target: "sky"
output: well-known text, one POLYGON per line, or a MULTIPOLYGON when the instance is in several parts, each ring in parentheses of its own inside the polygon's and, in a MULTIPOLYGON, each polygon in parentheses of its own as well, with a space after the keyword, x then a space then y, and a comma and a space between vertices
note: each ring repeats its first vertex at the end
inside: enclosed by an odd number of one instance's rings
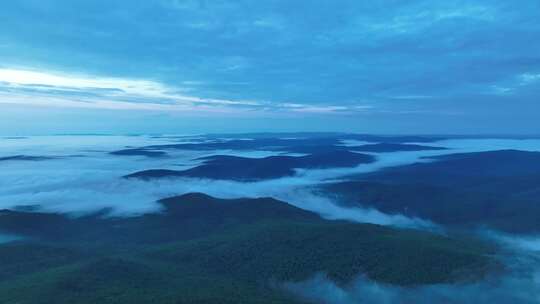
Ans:
POLYGON ((350 1, 346 0, 275 1, 165 0, 141 1, 97 0, 89 1, 57 0, 19 0, 0 3, 0 135, 26 135, 80 133, 179 133, 289 131, 333 131, 398 134, 540 134, 540 0, 433 1, 413 0, 350 1))

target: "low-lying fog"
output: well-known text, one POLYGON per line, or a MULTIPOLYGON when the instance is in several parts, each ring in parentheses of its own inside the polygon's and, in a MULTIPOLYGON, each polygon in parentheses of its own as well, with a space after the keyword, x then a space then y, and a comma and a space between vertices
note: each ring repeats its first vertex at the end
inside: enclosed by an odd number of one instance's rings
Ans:
POLYGON ((406 152, 372 153, 378 158, 376 162, 349 168, 298 170, 295 176, 255 182, 245 182, 184 178, 147 181, 120 178, 124 175, 146 169, 187 169, 200 163, 196 158, 218 154, 223 154, 250 157, 261 157, 284 154, 276 151, 235 151, 231 150, 205 151, 167 150, 169 157, 155 158, 140 156, 112 155, 107 153, 128 147, 138 147, 160 144, 200 142, 205 139, 186 137, 110 136, 45 136, 37 137, 0 139, 0 157, 19 155, 52 157, 39 161, 19 160, 5 160, 0 162, 0 208, 14 208, 20 206, 38 206, 45 211, 80 213, 92 212, 107 207, 111 208, 115 215, 132 215, 159 210, 158 199, 191 192, 203 192, 213 196, 226 198, 271 196, 288 202, 302 208, 314 211, 327 218, 354 220, 388 225, 409 226, 430 226, 426 221, 395 215, 386 215, 375 210, 351 209, 337 206, 327 198, 318 196, 308 190, 307 186, 339 179, 350 174, 376 171, 382 168, 429 160, 422 157, 462 152, 485 151, 503 149, 516 149, 528 151, 540 151, 540 140, 484 139, 457 139, 435 142, 429 144, 451 148, 447 150, 433 150, 406 152))
MULTIPOLYGON (((405 227, 437 229, 436 225, 424 219, 412 218, 401 215, 389 215, 373 209, 340 207, 329 198, 320 196, 309 189, 313 185, 342 179, 347 175, 374 171, 387 167, 429 161, 422 157, 455 153, 513 149, 527 151, 540 151, 540 140, 534 139, 521 140, 513 139, 453 139, 434 142, 428 145, 446 147, 450 149, 407 152, 371 153, 377 157, 376 162, 351 168, 304 170, 298 170, 296 176, 255 182, 243 182, 187 178, 167 179, 148 181, 121 178, 126 174, 148 169, 169 169, 180 170, 195 166, 201 162, 195 158, 218 154, 224 154, 249 157, 262 157, 284 154, 276 151, 197 151, 167 150, 168 157, 155 158, 140 156, 112 155, 108 153, 128 147, 133 148, 159 144, 168 144, 185 142, 196 143, 206 139, 198 137, 98 136, 51 136, 45 137, 11 138, 0 139, 0 158, 18 155, 51 157, 43 160, 0 160, 0 209, 8 209, 23 206, 38 206, 42 211, 81 214, 111 207, 113 215, 126 216, 159 211, 158 199, 191 192, 201 192, 221 198, 252 197, 270 196, 290 203, 304 209, 313 211, 328 219, 339 219, 405 227)), ((469 284, 426 286, 407 288, 378 284, 362 277, 349 286, 337 286, 321 275, 302 283, 285 284, 286 288, 312 301, 319 303, 490 303, 539 303, 540 295, 540 239, 533 236, 519 237, 492 232, 480 232, 484 236, 497 241, 515 255, 509 264, 516 269, 512 275, 469 284)), ((0 234, 0 243, 14 240, 14 236, 0 234)), ((343 144, 354 145, 359 143, 348 141, 343 144)))

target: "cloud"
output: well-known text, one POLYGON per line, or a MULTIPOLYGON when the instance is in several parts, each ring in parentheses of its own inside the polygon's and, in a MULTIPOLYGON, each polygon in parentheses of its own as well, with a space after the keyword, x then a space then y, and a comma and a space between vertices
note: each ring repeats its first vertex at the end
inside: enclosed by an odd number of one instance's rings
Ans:
POLYGON ((537 74, 533 73, 526 73, 519 75, 519 76, 522 85, 527 85, 535 83, 540 81, 540 73, 537 74))
POLYGON ((442 7, 437 4, 431 3, 431 5, 420 6, 419 8, 413 6, 412 13, 405 13, 398 11, 395 15, 391 17, 389 21, 365 23, 366 28, 373 31, 395 34, 411 34, 418 31, 425 30, 426 27, 432 26, 436 26, 436 23, 442 22, 453 19, 467 19, 489 21, 493 20, 496 13, 494 8, 488 6, 472 5, 466 5, 455 6, 454 3, 450 3, 449 7, 442 7))
MULTIPOLYGON (((105 208, 112 209, 112 215, 129 216, 160 211, 160 205, 155 202, 159 199, 192 192, 201 192, 220 198, 261 197, 272 197, 289 203, 297 207, 320 214, 323 218, 413 228, 436 229, 435 225, 428 221, 397 215, 389 215, 372 209, 340 207, 331 199, 320 196, 305 188, 321 181, 307 177, 295 177, 248 183, 188 178, 168 179, 150 182, 121 178, 121 176, 144 168, 165 168, 186 169, 198 163, 191 159, 209 154, 209 152, 172 153, 173 159, 166 160, 138 158, 89 155, 83 158, 58 160, 33 164, 33 170, 27 170, 25 164, 21 163, 4 164, 4 173, 0 175, 0 179, 5 186, 0 192, 2 199, 0 208, 13 208, 17 206, 30 206, 39 205, 42 211, 78 214, 91 213, 105 208)), ((228 151, 212 151, 219 154, 226 153, 247 156, 267 156, 273 153, 232 153, 228 151)))
MULTIPOLYGON (((509 132, 501 120, 515 120, 512 132, 538 133, 532 113, 538 112, 537 93, 533 85, 521 86, 519 75, 537 74, 540 67, 539 21, 535 13, 539 8, 536 0, 514 2, 490 0, 479 3, 461 0, 437 2, 423 0, 407 1, 384 0, 374 5, 358 1, 346 0, 338 5, 316 0, 310 5, 288 1, 181 1, 164 0, 129 4, 101 0, 65 5, 67 1, 40 1, 22 0, 4 5, 0 13, 4 26, 0 28, 2 69, 27 70, 60 76, 62 82, 84 78, 115 79, 112 83, 98 83, 114 90, 72 88, 57 84, 52 87, 23 84, 16 87, 2 85, 0 100, 14 104, 77 107, 84 111, 93 108, 192 113, 214 113, 218 116, 241 116, 316 117, 318 122, 301 127, 315 132, 329 125, 340 131, 354 129, 360 132, 421 133, 431 130, 438 133, 509 132), (335 124, 335 118, 351 114, 357 121, 335 124), (453 117, 456 111, 466 113, 467 119, 453 117), (125 88, 125 81, 136 84, 139 89, 125 88), (299 108, 284 107, 283 103, 300 104, 299 108), (37 27, 44 35, 34 35, 37 27)), ((273 119, 253 120, 251 128, 268 131, 273 119)), ((23 119, 31 115, 18 114, 23 119)))
MULTIPOLYGON (((309 188, 317 184, 349 173, 376 170, 382 166, 395 164, 395 159, 383 157, 381 165, 361 168, 318 170, 305 170, 292 177, 248 183, 189 178, 169 179, 148 182, 120 177, 136 171, 152 168, 187 169, 200 163, 196 158, 214 154, 225 154, 252 157, 262 157, 281 154, 281 152, 259 151, 167 151, 170 157, 164 158, 151 158, 108 155, 107 152, 121 149, 127 146, 133 147, 194 140, 190 138, 152 138, 144 136, 130 137, 106 136, 50 136, 48 137, 32 137, 14 140, 3 140, 0 145, 6 156, 20 154, 51 156, 65 156, 33 164, 29 168, 28 163, 15 161, 3 162, 0 174, 0 182, 4 185, 0 191, 1 200, 0 208, 12 208, 19 206, 39 205, 44 211, 52 212, 83 213, 93 212, 105 208, 111 208, 115 215, 129 216, 143 213, 159 211, 158 199, 191 192, 202 192, 221 198, 256 197, 273 197, 287 202, 300 208, 313 211, 328 219, 338 219, 404 227, 434 228, 433 224, 422 219, 410 218, 400 215, 388 215, 373 209, 340 207, 333 200, 316 194, 309 188)), ((402 161, 406 163, 417 158, 412 156, 402 161)))
POLYGON ((435 303, 462 304, 471 303, 471 299, 477 304, 531 304, 540 303, 539 297, 540 291, 540 272, 535 272, 523 275, 517 274, 500 278, 493 278, 476 283, 445 284, 407 288, 383 284, 372 281, 364 277, 359 278, 348 286, 344 287, 339 286, 321 275, 315 277, 305 282, 285 284, 285 289, 313 303, 336 304, 427 304, 435 303))
MULTIPOLYGON (((449 147, 450 151, 433 151, 382 153, 378 154, 378 163, 346 169, 306 170, 293 177, 250 183, 196 179, 175 179, 151 182, 121 179, 122 175, 146 168, 188 168, 197 164, 195 158, 213 153, 261 157, 280 153, 271 151, 167 151, 171 157, 158 159, 139 157, 114 156, 107 153, 122 148, 185 142, 199 142, 207 139, 202 137, 96 136, 40 136, 24 138, 0 140, 0 149, 4 155, 23 154, 65 157, 30 164, 16 161, 2 162, 0 198, 0 208, 13 208, 19 205, 40 205, 44 211, 78 214, 92 212, 105 208, 112 208, 112 215, 127 216, 160 211, 160 205, 155 202, 159 199, 190 192, 203 192, 215 196, 225 198, 272 196, 290 203, 300 208, 313 211, 325 218, 438 231, 437 225, 421 219, 386 214, 372 209, 339 207, 334 200, 319 195, 309 189, 314 185, 337 179, 347 174, 373 171, 385 167, 424 161, 421 157, 443 153, 498 150, 510 148, 540 152, 540 140, 478 139, 455 139, 439 141, 433 144, 449 147), (75 154, 81 155, 77 157, 68 157, 75 154)), ((383 284, 361 277, 347 286, 338 286, 321 274, 305 282, 285 283, 284 288, 315 303, 337 304, 362 303, 405 303, 447 303, 454 304, 469 303, 472 298, 480 304, 504 304, 508 303, 527 304, 539 303, 540 269, 538 265, 540 250, 538 237, 509 235, 492 232, 488 235, 483 232, 479 235, 498 241, 503 249, 501 258, 512 271, 507 275, 499 277, 490 277, 480 282, 421 286, 409 288, 383 284)), ((12 241, 15 237, 0 234, 0 243, 12 241)))
POLYGON ((493 240, 510 247, 523 252, 528 252, 528 251, 540 253, 540 236, 531 235, 523 236, 518 236, 510 234, 487 230, 488 231, 480 231, 480 234, 485 237, 493 240))
POLYGON ((229 106, 244 107, 258 107, 260 103, 253 101, 239 101, 203 98, 185 95, 181 94, 182 88, 175 88, 156 81, 133 79, 99 77, 86 75, 78 75, 11 69, 0 69, 0 90, 2 99, 0 103, 11 103, 33 105, 44 105, 62 107, 80 107, 114 109, 137 109, 179 111, 219 108, 229 106))
MULTIPOLYGON (((123 78, 112 78, 83 75, 13 69, 0 69, 0 104, 7 104, 69 108, 105 109, 114 110, 147 110, 167 112, 197 112, 238 113, 255 111, 277 113, 285 111, 301 113, 329 114, 336 113, 351 113, 368 110, 371 106, 356 105, 352 106, 338 106, 334 105, 320 106, 313 106, 308 104, 288 103, 275 103, 244 100, 229 100, 197 97, 183 94, 186 89, 169 86, 157 81, 123 78)), ((184 85, 197 86, 205 83, 196 81, 182 81, 184 85)))
MULTIPOLYGON (((5 5, 0 16, 5 24, 0 31, 5 40, 1 53, 5 66, 49 67, 43 70, 76 71, 90 75, 119 75, 128 79, 152 79, 158 83, 172 85, 192 81, 204 83, 190 88, 190 96, 229 101, 253 100, 279 103, 285 100, 316 106, 327 104, 342 106, 349 99, 371 99, 379 105, 393 107, 392 102, 376 96, 440 96, 449 98, 467 108, 477 93, 492 85, 503 86, 508 79, 538 69, 538 43, 532 38, 538 35, 538 19, 534 13, 538 7, 536 1, 529 0, 518 3, 493 0, 476 3, 460 0, 437 2, 421 0, 402 2, 387 0, 374 5, 356 1, 344 1, 339 5, 332 5, 325 1, 316 1, 310 5, 285 1, 260 1, 255 4, 245 1, 168 1, 144 2, 128 5, 98 0, 88 4, 62 5, 63 1, 24 1, 5 5), (35 36, 34 28, 39 28, 48 35, 35 36), (231 83, 251 83, 240 90, 231 83), (43 18, 31 18, 38 14, 43 18)), ((437 100, 424 101, 424 107, 437 108, 437 100)))
POLYGON ((54 159, 34 163, 11 161, 2 162, 0 171, 1 195, 0 208, 12 208, 19 206, 39 205, 44 211, 53 212, 82 213, 94 212, 103 208, 111 208, 114 215, 127 216, 159 211, 160 207, 155 200, 191 192, 201 192, 221 198, 256 197, 273 197, 287 202, 300 208, 313 211, 328 219, 337 219, 386 225, 438 230, 437 225, 423 219, 412 218, 397 214, 392 215, 368 208, 349 208, 341 206, 334 198, 329 198, 311 190, 317 184, 338 181, 348 175, 375 171, 386 167, 403 165, 430 160, 422 157, 458 152, 483 151, 514 148, 525 150, 540 150, 540 140, 445 140, 434 144, 451 148, 451 150, 377 153, 377 162, 349 168, 298 170, 296 176, 248 183, 190 178, 168 179, 148 182, 134 179, 124 179, 120 177, 137 171, 155 168, 180 170, 190 168, 201 162, 195 158, 216 154, 225 154, 250 157, 263 157, 282 153, 274 151, 195 151, 167 150, 169 157, 151 158, 132 156, 117 156, 106 153, 128 147, 137 147, 172 143, 200 141, 200 137, 99 136, 38 136, 19 139, 1 139, 0 148, 4 156, 23 154, 35 156, 56 156, 54 159))
POLYGON ((19 240, 22 238, 14 235, 4 234, 0 233, 0 244, 6 243, 14 241, 19 240))

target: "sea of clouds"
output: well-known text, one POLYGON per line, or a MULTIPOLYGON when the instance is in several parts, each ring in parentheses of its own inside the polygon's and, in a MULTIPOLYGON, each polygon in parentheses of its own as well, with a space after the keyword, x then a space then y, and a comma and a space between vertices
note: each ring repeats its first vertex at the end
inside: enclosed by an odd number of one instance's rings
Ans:
POLYGON ((81 214, 98 211, 104 208, 110 208, 113 215, 126 216, 159 211, 161 206, 155 201, 163 198, 193 192, 201 192, 221 198, 256 197, 274 197, 304 209, 313 211, 328 219, 339 219, 405 227, 429 227, 434 225, 426 220, 386 214, 372 209, 343 207, 336 204, 330 198, 321 196, 310 190, 314 185, 336 181, 352 174, 372 172, 383 168, 421 162, 434 161, 425 157, 454 153, 508 149, 515 149, 527 151, 540 151, 540 140, 532 139, 523 140, 507 139, 455 139, 439 141, 431 144, 451 148, 447 150, 436 150, 378 153, 372 153, 377 157, 377 162, 346 168, 297 170, 296 176, 253 182, 245 182, 188 178, 165 179, 148 181, 120 178, 127 174, 146 169, 166 169, 183 170, 200 164, 199 157, 222 154, 251 157, 262 157, 284 154, 278 151, 238 151, 230 150, 208 151, 168 150, 169 157, 157 158, 141 156, 112 155, 108 153, 121 149, 163 144, 194 143, 206 141, 204 137, 99 136, 38 136, 22 138, 0 138, 0 158, 17 155, 42 156, 53 157, 43 161, 26 161, 16 160, 0 161, 0 209, 9 209, 25 206, 38 206, 42 211, 81 214))
MULTIPOLYGON (((311 190, 314 185, 342 180, 352 174, 372 172, 384 168, 434 160, 425 157, 455 153, 513 149, 527 151, 540 151, 540 139, 453 139, 440 141, 430 144, 449 148, 449 150, 379 153, 372 153, 378 158, 376 162, 349 168, 298 170, 295 176, 255 182, 222 181, 194 178, 181 178, 146 181, 135 179, 123 179, 124 175, 145 169, 186 169, 200 164, 197 158, 217 154, 224 154, 251 157, 263 157, 283 154, 275 151, 235 151, 231 150, 201 151, 167 150, 169 157, 155 158, 139 156, 112 155, 108 153, 121 149, 164 144, 205 142, 205 137, 96 136, 39 136, 22 138, 0 138, 0 158, 17 155, 46 156, 52 158, 39 161, 5 160, 0 162, 0 209, 13 209, 25 206, 37 206, 38 210, 49 212, 68 213, 75 216, 110 208, 113 216, 131 216, 152 212, 159 212, 161 207, 157 200, 191 192, 201 192, 221 198, 256 197, 273 197, 287 202, 300 208, 313 211, 328 219, 339 219, 401 227, 437 230, 437 225, 424 219, 412 218, 397 214, 386 214, 370 208, 349 208, 338 205, 330 198, 322 196, 311 190)), ((446 285, 421 286, 408 288, 376 283, 362 276, 347 286, 338 286, 321 274, 305 282, 284 284, 286 289, 312 302, 341 304, 364 303, 488 303, 492 304, 519 303, 540 303, 540 237, 507 235, 491 231, 481 231, 478 235, 496 241, 509 251, 506 263, 513 268, 506 276, 487 279, 481 282, 446 285)), ((0 244, 14 240, 17 236, 0 234, 0 244)), ((350 145, 358 142, 344 142, 350 145)))

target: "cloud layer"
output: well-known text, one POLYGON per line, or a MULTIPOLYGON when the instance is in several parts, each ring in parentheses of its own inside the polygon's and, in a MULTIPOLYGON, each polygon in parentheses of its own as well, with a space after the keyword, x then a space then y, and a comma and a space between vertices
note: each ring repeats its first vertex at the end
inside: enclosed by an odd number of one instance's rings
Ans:
MULTIPOLYGON (((319 130, 323 124, 327 128, 372 132, 517 133, 538 133, 537 115, 540 74, 540 24, 536 13, 540 8, 538 2, 533 0, 514 2, 491 0, 476 2, 454 0, 443 3, 423 0, 407 1, 384 0, 376 4, 347 0, 336 3, 323 0, 293 3, 289 1, 185 1, 167 0, 131 3, 101 0, 90 3, 73 3, 69 1, 23 0, 3 5, 0 15, 4 25, 0 30, 0 82, 0 107, 24 105, 26 112, 17 112, 20 118, 30 116, 29 105, 88 108, 172 111, 187 111, 193 115, 208 112, 263 115, 265 120, 255 119, 245 124, 256 130, 267 130, 275 126, 274 117, 288 118, 287 127, 298 129, 298 118, 317 116, 311 121, 303 120, 303 129, 319 130), (354 116, 338 119, 328 117, 336 114, 354 116)), ((70 129, 89 130, 88 124, 79 123, 70 129)), ((132 133, 145 129, 139 124, 128 126, 132 133)), ((234 124, 245 129, 235 118, 222 125, 234 124)), ((162 131, 172 129, 171 125, 161 126, 162 131)), ((145 115, 145 121, 157 122, 145 115)), ((103 113, 92 116, 97 120, 103 113)))
POLYGON ((400 215, 388 215, 372 209, 339 207, 333 200, 313 192, 310 188, 316 184, 339 180, 351 174, 375 171, 385 167, 403 165, 421 161, 431 161, 422 157, 458 152, 496 150, 502 147, 536 151, 540 151, 540 142, 535 140, 445 140, 435 144, 451 147, 451 150, 442 150, 407 152, 376 153, 377 162, 350 168, 299 170, 295 176, 250 183, 189 178, 169 179, 148 182, 134 179, 122 179, 124 175, 138 171, 155 168, 180 170, 189 168, 201 162, 195 158, 216 154, 224 154, 251 157, 264 157, 281 153, 274 151, 195 151, 173 150, 167 151, 170 157, 156 158, 137 156, 109 155, 108 152, 124 148, 173 143, 201 141, 196 137, 98 136, 60 136, 2 139, 0 145, 4 156, 16 155, 45 156, 52 158, 41 161, 1 161, 0 182, 3 186, 0 190, 0 208, 37 205, 45 211, 54 212, 86 213, 110 207, 115 215, 132 215, 159 211, 158 199, 191 192, 201 192, 221 198, 256 197, 270 196, 290 203, 298 207, 316 212, 329 219, 339 219, 405 227, 436 228, 434 224, 421 219, 410 218, 400 215))
MULTIPOLYGON (((108 152, 128 147, 137 147, 168 144, 205 142, 210 139, 200 136, 167 136, 161 137, 139 136, 38 136, 26 138, 13 137, 0 139, 0 157, 14 155, 47 156, 38 160, 12 160, 0 161, 0 209, 27 206, 37 206, 38 210, 76 215, 85 214, 107 208, 115 216, 130 216, 161 211, 158 199, 191 192, 201 192, 222 198, 255 197, 270 196, 287 202, 300 208, 318 213, 324 218, 419 229, 441 232, 444 228, 423 219, 407 217, 399 214, 386 214, 373 209, 340 207, 335 201, 311 190, 313 185, 343 179, 350 174, 375 171, 385 167, 403 165, 421 161, 434 161, 422 157, 451 153, 511 149, 530 151, 540 151, 540 139, 452 139, 436 141, 432 145, 448 147, 448 150, 431 150, 411 152, 375 153, 378 161, 372 164, 363 164, 353 168, 297 171, 296 176, 248 183, 187 178, 153 181, 128 180, 120 177, 135 171, 152 168, 182 169, 197 165, 201 161, 196 158, 213 154, 225 154, 252 157, 263 157, 280 153, 275 151, 236 151, 232 150, 206 151, 167 150, 169 157, 154 158, 141 156, 112 155, 108 152)), ((502 276, 493 276, 479 282, 408 287, 379 284, 362 276, 347 286, 338 286, 322 274, 304 282, 286 283, 280 286, 314 303, 344 304, 361 303, 377 304, 396 303, 439 303, 460 304, 469 303, 471 299, 480 304, 504 304, 508 303, 537 304, 540 298, 540 239, 536 236, 520 236, 481 231, 477 235, 501 244, 501 261, 511 270, 502 276)), ((17 236, 0 234, 0 243, 16 240, 17 236)), ((345 140, 344 144, 359 144, 345 140)))

